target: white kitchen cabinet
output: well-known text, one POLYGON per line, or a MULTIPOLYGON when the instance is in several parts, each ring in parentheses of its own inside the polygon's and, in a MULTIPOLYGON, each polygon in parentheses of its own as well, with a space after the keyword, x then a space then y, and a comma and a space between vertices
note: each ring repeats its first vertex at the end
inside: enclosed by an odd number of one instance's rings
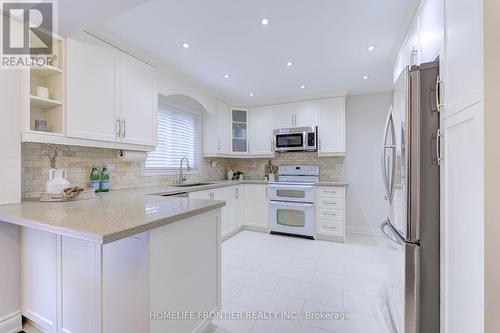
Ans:
POLYGON ((216 101, 216 110, 214 114, 204 113, 203 118, 204 122, 203 137, 203 153, 205 157, 212 157, 228 155, 229 153, 229 144, 230 140, 229 137, 230 129, 229 127, 231 110, 229 106, 220 101, 216 101))
POLYGON ((317 126, 318 120, 318 102, 315 100, 300 102, 276 105, 272 105, 276 115, 276 127, 279 128, 300 127, 311 126, 317 126))
POLYGON ((319 136, 318 145, 318 156, 332 156, 345 154, 345 97, 335 97, 337 98, 324 99, 319 101, 319 115, 318 138, 319 136))
POLYGON ((245 225, 250 227, 257 228, 262 230, 267 231, 268 225, 268 206, 267 189, 267 185, 261 184, 245 184, 245 225))
POLYGON ((156 145, 157 135, 156 120, 158 109, 158 105, 155 80, 155 72, 152 67, 134 57, 122 52, 120 56, 120 74, 121 102, 120 119, 122 122, 122 135, 124 143, 154 146, 156 145))
POLYGON ((315 193, 316 199, 315 208, 316 230, 316 238, 321 239, 343 242, 345 241, 345 187, 330 187, 318 186, 315 193))
POLYGON ((196 320, 150 320, 151 311, 165 311, 179 306, 183 309, 210 313, 220 306, 221 295, 220 282, 220 210, 215 210, 206 213, 150 230, 146 232, 103 245, 98 243, 27 228, 22 230, 23 300, 23 315, 42 328, 43 332, 103 333, 112 332, 130 333, 141 332, 193 332, 200 326, 202 331, 210 323, 201 318, 196 320))
POLYGON ((295 127, 318 126, 318 100, 312 100, 310 101, 306 101, 302 102, 294 103, 296 116, 295 121, 295 127))
POLYGON ((445 105, 444 114, 445 118, 455 113, 465 109, 482 99, 483 71, 482 14, 482 0, 445 0, 445 50, 443 59, 444 63, 442 77, 444 84, 444 97, 443 101, 445 105))
POLYGON ((420 12, 419 18, 420 24, 420 59, 421 63, 434 61, 439 54, 443 47, 444 39, 444 0, 425 0, 420 12))
POLYGON ((286 104, 272 105, 273 110, 274 109, 276 120, 276 128, 289 128, 295 126, 295 121, 296 111, 295 107, 293 103, 286 104))
POLYGON ((66 86, 66 130, 67 136, 71 137, 96 140, 117 141, 117 136, 119 113, 119 84, 116 74, 119 70, 119 62, 120 52, 108 44, 85 33, 81 33, 67 39, 66 48, 66 69, 67 73, 66 86))
POLYGON ((23 228, 21 237, 22 249, 22 314, 45 330, 43 332, 58 332, 57 304, 59 295, 57 282, 58 278, 58 265, 57 261, 58 245, 58 236, 54 234, 33 229, 23 228))
POLYGON ((441 233, 442 260, 443 266, 443 291, 442 320, 444 333, 455 333, 484 332, 484 149, 484 130, 483 103, 479 102, 463 111, 454 114, 443 122, 444 134, 443 151, 444 161, 442 165, 442 203, 443 219, 441 233), (464 271, 468 272, 465 276, 464 271))
POLYGON ((274 109, 271 106, 254 108, 249 110, 249 155, 265 155, 274 156, 273 130, 275 129, 275 116, 274 109))
POLYGON ((249 127, 248 114, 248 110, 243 108, 231 108, 231 153, 239 155, 248 153, 248 131, 249 127))
POLYGON ((224 187, 208 190, 197 191, 188 193, 190 198, 208 200, 220 200, 226 202, 226 206, 221 209, 221 236, 226 237, 243 225, 243 217, 241 213, 244 209, 243 205, 244 199, 244 185, 236 185, 232 186, 224 187))
POLYGON ((157 94, 155 80, 155 72, 152 67, 139 60, 86 33, 81 33, 67 40, 66 63, 67 61, 66 108, 66 136, 73 138, 96 140, 135 145, 154 148, 156 141, 157 94))
POLYGON ((404 62, 405 66, 420 65, 420 23, 418 19, 417 19, 412 22, 403 48, 403 52, 404 62))

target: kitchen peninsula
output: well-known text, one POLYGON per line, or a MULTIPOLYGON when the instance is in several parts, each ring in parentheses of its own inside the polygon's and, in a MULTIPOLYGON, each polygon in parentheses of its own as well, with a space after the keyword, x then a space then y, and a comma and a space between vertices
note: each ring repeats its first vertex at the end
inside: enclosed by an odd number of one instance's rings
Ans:
MULTIPOLYGON (((22 305, 21 314, 45 332, 93 332, 195 332, 204 330, 210 323, 202 318, 183 320, 167 320, 164 315, 157 317, 152 313, 210 312, 218 309, 221 301, 220 274, 221 269, 220 236, 220 213, 226 202, 150 195, 147 190, 135 189, 131 190, 120 190, 98 195, 95 199, 69 202, 47 203, 32 201, 0 206, 0 224, 16 225, 20 228, 21 270, 22 279, 21 288, 22 305)), ((9 251, 0 253, 0 262, 9 259, 1 257, 9 255, 9 251)))

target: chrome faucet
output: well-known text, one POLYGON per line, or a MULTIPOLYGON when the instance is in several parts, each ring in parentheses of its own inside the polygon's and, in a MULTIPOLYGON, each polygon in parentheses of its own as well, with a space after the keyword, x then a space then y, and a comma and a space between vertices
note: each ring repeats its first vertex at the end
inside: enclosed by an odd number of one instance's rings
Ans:
POLYGON ((189 172, 191 169, 189 163, 189 161, 187 157, 183 157, 180 162, 179 173, 179 184, 183 184, 186 180, 186 176, 187 175, 183 174, 183 161, 186 160, 187 167, 186 172, 189 172))

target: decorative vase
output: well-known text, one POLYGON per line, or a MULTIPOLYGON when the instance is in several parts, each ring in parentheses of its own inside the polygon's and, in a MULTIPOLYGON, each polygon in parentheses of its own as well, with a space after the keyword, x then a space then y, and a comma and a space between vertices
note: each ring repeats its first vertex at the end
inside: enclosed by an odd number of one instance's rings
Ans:
POLYGON ((45 184, 45 193, 57 195, 62 194, 64 189, 70 186, 70 182, 66 178, 66 169, 49 169, 49 180, 45 184))

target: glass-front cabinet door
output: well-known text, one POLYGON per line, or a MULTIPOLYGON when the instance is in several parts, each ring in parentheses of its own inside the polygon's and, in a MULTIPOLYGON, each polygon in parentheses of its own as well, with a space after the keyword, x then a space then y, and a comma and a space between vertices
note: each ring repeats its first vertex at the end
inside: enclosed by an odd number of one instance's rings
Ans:
POLYGON ((232 152, 237 153, 248 153, 248 113, 246 110, 236 109, 232 109, 232 121, 231 125, 232 133, 232 152))

